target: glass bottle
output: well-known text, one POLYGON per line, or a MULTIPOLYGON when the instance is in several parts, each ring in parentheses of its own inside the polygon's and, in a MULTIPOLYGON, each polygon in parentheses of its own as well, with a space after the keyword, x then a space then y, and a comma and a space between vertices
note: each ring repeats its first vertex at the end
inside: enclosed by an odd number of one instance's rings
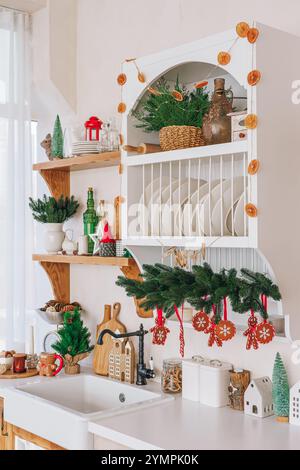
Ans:
POLYGON ((89 236, 91 234, 95 234, 96 232, 97 227, 99 219, 96 213, 95 207, 94 198, 93 188, 89 188, 88 192, 87 209, 84 213, 83 215, 84 231, 84 235, 88 236, 88 251, 89 254, 93 254, 94 247, 94 243, 90 237, 89 236))
POLYGON ((182 361, 179 359, 170 359, 163 361, 163 368, 161 380, 162 391, 165 393, 181 393, 182 389, 182 361))
POLYGON ((105 152, 109 151, 109 139, 110 127, 110 123, 108 122, 104 122, 102 128, 100 132, 100 144, 101 152, 105 152))
POLYGON ((109 138, 108 136, 109 144, 109 150, 112 151, 119 150, 119 131, 118 131, 115 118, 111 118, 109 121, 109 138))

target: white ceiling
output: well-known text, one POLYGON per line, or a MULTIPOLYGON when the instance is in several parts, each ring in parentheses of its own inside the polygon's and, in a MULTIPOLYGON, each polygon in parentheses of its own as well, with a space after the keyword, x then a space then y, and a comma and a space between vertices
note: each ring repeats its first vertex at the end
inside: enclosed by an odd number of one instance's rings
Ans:
POLYGON ((46 6, 47 4, 47 0, 0 0, 0 6, 8 7, 14 9, 25 11, 32 13, 46 6))

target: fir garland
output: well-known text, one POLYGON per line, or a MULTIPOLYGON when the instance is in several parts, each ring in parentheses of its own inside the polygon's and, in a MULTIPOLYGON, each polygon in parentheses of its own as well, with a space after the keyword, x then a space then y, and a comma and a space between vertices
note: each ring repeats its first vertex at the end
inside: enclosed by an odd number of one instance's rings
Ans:
POLYGON ((227 270, 223 269, 216 274, 206 262, 203 266, 194 266, 192 272, 177 267, 173 268, 160 264, 142 266, 144 271, 141 277, 141 282, 120 276, 115 284, 126 290, 128 296, 143 300, 142 307, 146 310, 162 309, 168 318, 174 314, 174 306, 181 307, 186 301, 196 309, 210 314, 215 306, 216 315, 215 322, 219 323, 223 315, 223 298, 228 298, 234 312, 242 314, 252 311, 259 312, 263 319, 267 319, 268 315, 262 300, 262 295, 279 302, 281 295, 278 288, 266 275, 259 273, 255 273, 247 269, 242 269, 240 275, 235 269, 227 270))

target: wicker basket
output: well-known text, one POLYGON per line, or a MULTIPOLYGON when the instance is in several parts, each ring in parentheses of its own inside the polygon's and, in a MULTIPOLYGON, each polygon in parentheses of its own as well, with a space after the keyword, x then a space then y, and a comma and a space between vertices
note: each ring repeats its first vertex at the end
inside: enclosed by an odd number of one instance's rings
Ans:
POLYGON ((160 129, 160 145, 163 151, 167 151, 195 147, 204 146, 205 144, 201 128, 190 126, 170 126, 160 129))

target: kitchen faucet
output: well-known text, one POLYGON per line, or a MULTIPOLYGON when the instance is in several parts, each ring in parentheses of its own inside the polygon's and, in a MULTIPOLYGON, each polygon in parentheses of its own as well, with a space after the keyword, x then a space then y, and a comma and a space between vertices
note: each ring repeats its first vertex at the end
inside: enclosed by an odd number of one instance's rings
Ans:
POLYGON ((146 368, 144 360, 144 338, 148 331, 144 330, 142 323, 139 330, 135 332, 130 333, 118 334, 108 329, 103 330, 100 334, 98 340, 97 344, 101 346, 103 343, 103 338, 106 334, 110 334, 113 337, 117 339, 133 337, 139 337, 139 358, 137 366, 137 378, 136 385, 142 386, 147 384, 147 379, 153 379, 156 375, 153 370, 146 368))

